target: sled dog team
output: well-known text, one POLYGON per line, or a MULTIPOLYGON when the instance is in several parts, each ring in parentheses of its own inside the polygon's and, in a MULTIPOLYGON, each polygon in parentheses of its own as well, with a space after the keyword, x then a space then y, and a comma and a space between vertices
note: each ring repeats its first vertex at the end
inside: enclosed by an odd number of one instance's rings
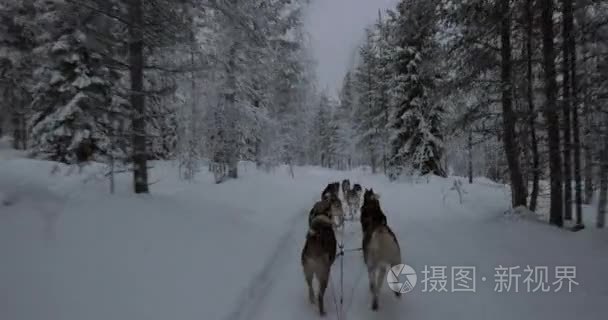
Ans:
MULTIPOLYGON (((321 200, 315 203, 309 214, 309 228, 301 257, 301 261, 308 289, 309 298, 311 303, 317 303, 320 315, 325 315, 324 302, 324 294, 329 282, 331 267, 337 255, 337 242, 335 232, 335 228, 343 224, 345 216, 339 194, 341 187, 343 198, 349 209, 349 216, 353 219, 358 209, 363 190, 360 184, 354 184, 351 190, 349 180, 344 180, 341 186, 339 182, 329 183, 321 195, 321 200), (315 291, 312 284, 315 277, 318 283, 318 291, 315 298, 315 291)), ((401 257, 400 248, 396 237, 388 225, 386 217, 381 208, 378 195, 374 193, 373 189, 366 189, 363 195, 363 203, 360 209, 360 220, 363 236, 362 245, 363 259, 368 271, 369 285, 372 297, 371 310, 378 310, 378 296, 387 273, 388 269, 395 265, 401 264, 401 257)), ((399 297, 400 293, 396 291, 395 295, 399 297)))

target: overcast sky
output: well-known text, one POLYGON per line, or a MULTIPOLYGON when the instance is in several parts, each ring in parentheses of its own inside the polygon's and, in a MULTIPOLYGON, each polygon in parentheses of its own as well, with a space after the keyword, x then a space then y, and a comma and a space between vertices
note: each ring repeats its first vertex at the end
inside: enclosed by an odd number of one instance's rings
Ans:
POLYGON ((320 89, 327 87, 332 95, 336 94, 348 67, 352 64, 356 50, 364 35, 364 28, 375 21, 378 15, 378 9, 394 8, 398 0, 312 0, 306 16, 306 26, 309 34, 314 55, 317 61, 317 73, 320 89))

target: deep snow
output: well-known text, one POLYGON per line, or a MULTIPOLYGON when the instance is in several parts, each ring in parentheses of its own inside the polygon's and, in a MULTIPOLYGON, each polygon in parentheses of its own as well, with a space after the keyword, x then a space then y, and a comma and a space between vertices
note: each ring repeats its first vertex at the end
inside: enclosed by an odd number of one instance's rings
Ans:
MULTIPOLYGON (((304 239, 308 211, 327 182, 348 177, 381 194, 381 203, 401 244, 404 261, 418 271, 419 285, 399 300, 384 286, 378 314, 371 312, 367 278, 360 252, 347 252, 344 258, 344 319, 601 319, 608 299, 608 233, 591 228, 577 233, 561 230, 533 220, 503 214, 509 208, 507 188, 479 178, 474 185, 465 184, 464 204, 459 203, 456 193, 450 189, 455 178, 390 183, 383 177, 361 171, 339 172, 312 167, 295 168, 294 180, 283 167, 267 173, 256 170, 255 166, 243 164, 240 179, 217 185, 206 171, 200 173, 195 183, 178 180, 177 167, 167 162, 154 164, 152 194, 137 196, 130 193, 130 175, 120 175, 117 179, 117 194, 109 195, 107 180, 84 179, 100 168, 89 167, 80 175, 51 174, 53 163, 20 158, 20 154, 0 152, 0 199, 8 205, 0 205, 0 319, 14 320, 203 319, 318 319, 317 309, 308 302, 299 258, 304 239), (571 293, 526 293, 521 282, 519 294, 494 292, 494 268, 500 266, 577 266, 577 285, 571 293), (477 274, 476 292, 422 292, 421 272, 425 266, 454 266, 475 266, 477 274)), ((329 319, 336 319, 335 300, 339 291, 339 262, 332 270, 332 285, 325 298, 329 319)), ((348 223, 345 230, 345 248, 358 248, 361 236, 358 222, 348 223)))

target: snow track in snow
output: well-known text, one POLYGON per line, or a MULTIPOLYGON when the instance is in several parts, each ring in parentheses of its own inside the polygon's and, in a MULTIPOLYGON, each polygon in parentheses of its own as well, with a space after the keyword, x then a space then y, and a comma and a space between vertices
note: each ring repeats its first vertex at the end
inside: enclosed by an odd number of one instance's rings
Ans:
POLYGON ((237 301, 235 308, 224 320, 232 320, 253 319, 259 312, 263 302, 266 298, 273 285, 276 280, 276 274, 280 271, 281 267, 288 263, 287 259, 291 256, 288 254, 295 250, 298 243, 295 238, 297 228, 306 228, 306 224, 307 211, 300 210, 290 221, 288 228, 278 241, 276 247, 266 261, 259 272, 251 278, 252 280, 237 301))

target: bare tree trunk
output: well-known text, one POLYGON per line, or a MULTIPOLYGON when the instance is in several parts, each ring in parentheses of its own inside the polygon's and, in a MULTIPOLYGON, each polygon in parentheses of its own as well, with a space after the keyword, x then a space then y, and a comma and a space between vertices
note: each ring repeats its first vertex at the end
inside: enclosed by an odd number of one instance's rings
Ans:
POLYGON ((377 169, 376 156, 374 151, 373 148, 370 148, 370 155, 371 165, 372 173, 375 174, 377 173, 377 169))
POLYGON ((527 70, 527 90, 526 95, 528 106, 529 115, 528 120, 529 132, 531 140, 532 164, 532 189, 530 197, 529 208, 532 212, 536 210, 537 202, 539 191, 539 184, 541 171, 540 166, 540 162, 538 146, 538 141, 536 133, 536 112, 534 103, 533 88, 533 52, 532 50, 533 38, 534 16, 532 8, 532 4, 533 0, 527 0, 525 10, 527 24, 526 29, 526 48, 527 70))
MULTIPOLYGON (((191 90, 190 113, 191 119, 188 119, 187 127, 189 132, 186 133, 187 143, 187 149, 186 172, 185 176, 186 180, 193 180, 198 170, 198 138, 197 133, 199 132, 198 127, 198 123, 199 119, 197 109, 198 108, 197 77, 195 69, 196 36, 194 31, 191 31, 190 34, 190 62, 192 69, 190 73, 191 90)), ((194 30, 194 22, 190 21, 193 30, 194 30)))
POLYGON ((236 105, 237 99, 236 94, 237 90, 236 69, 236 61, 238 58, 237 43, 233 42, 230 47, 226 74, 227 72, 227 85, 228 91, 225 95, 226 103, 225 113, 228 120, 227 130, 224 141, 227 152, 226 155, 228 170, 227 174, 228 178, 234 179, 238 178, 238 166, 240 147, 238 143, 238 139, 239 129, 237 123, 237 109, 236 105))
POLYGON ((576 64, 577 62, 577 52, 574 21, 572 4, 572 0, 565 0, 569 5, 568 10, 565 10, 565 21, 569 19, 569 24, 571 29, 567 43, 569 47, 570 71, 571 88, 572 92, 571 96, 572 108, 571 106, 572 118, 573 149, 574 163, 575 197, 575 204, 576 222, 575 229, 581 230, 584 226, 582 219, 582 188, 581 165, 581 149, 580 132, 579 115, 578 86, 578 80, 576 64))
MULTIPOLYGON (((383 155, 382 159, 383 163, 383 170, 385 175, 387 175, 388 171, 388 156, 387 143, 383 141, 383 155)), ((384 123, 385 127, 383 131, 383 139, 387 139, 384 141, 388 141, 388 129, 386 129, 386 124, 388 124, 388 120, 389 118, 387 105, 383 106, 384 112, 384 123)), ((382 93, 383 96, 382 100, 384 104, 384 92, 382 93)))
POLYGON ((111 152, 110 157, 110 165, 109 163, 110 170, 109 174, 110 186, 110 194, 114 194, 115 192, 115 159, 113 154, 111 152))
POLYGON ((472 156, 473 150, 473 140, 472 131, 470 128, 468 136, 468 176, 469 184, 473 184, 473 154, 472 156))
POLYGON ((238 177, 238 161, 236 157, 230 157, 230 160, 228 164, 228 177, 233 179, 237 179, 238 177))
MULTIPOLYGON (((522 102, 520 95, 526 96, 525 88, 515 88, 519 85, 514 82, 514 89, 512 95, 515 105, 515 110, 518 123, 520 119, 525 120, 518 126, 516 123, 516 139, 520 152, 520 163, 524 184, 526 188, 526 195, 529 195, 529 190, 532 172, 531 163, 531 149, 529 146, 531 145, 529 131, 529 122, 527 121, 528 115, 528 108, 527 104, 522 102), (524 92, 519 91, 524 89, 524 92)), ((524 56, 525 52, 521 51, 521 55, 524 56)))
POLYGON ((512 207, 526 206, 527 197, 526 193, 526 189, 521 171, 519 159, 519 151, 515 139, 515 131, 516 115, 513 109, 511 67, 511 25, 510 0, 501 0, 500 4, 502 13, 501 30, 501 73, 502 93, 503 125, 504 137, 503 141, 509 169, 511 183, 512 203, 512 207))
POLYGON ((571 147, 571 123, 570 119, 571 111, 571 102, 570 58, 570 47, 568 42, 571 37, 572 21, 572 4, 571 0, 562 0, 562 10, 563 20, 562 37, 563 41, 562 46, 562 73, 563 77, 562 86, 562 109, 563 119, 562 123, 563 133, 563 170, 564 200, 564 220, 572 220, 572 184, 571 147), (568 20, 568 13, 570 18, 568 20))
POLYGON ((27 150, 27 138, 24 112, 19 110, 14 112, 12 116, 12 123, 14 131, 13 132, 13 148, 19 150, 27 150))
POLYGON ((546 119, 549 151, 550 182, 551 186, 550 215, 550 223, 560 227, 563 227, 563 206, 562 191, 561 162, 560 149, 559 118, 557 110, 557 89, 555 63, 553 20, 554 9, 552 0, 541 0, 542 15, 541 13, 543 44, 543 59, 546 102, 544 109, 544 114, 546 119))
POLYGON ((19 150, 27 150, 27 134, 25 116, 26 103, 24 101, 25 97, 20 90, 21 89, 15 88, 11 95, 10 107, 11 113, 11 123, 13 131, 13 140, 12 145, 14 149, 19 150))
MULTIPOLYGON (((583 138, 584 140, 583 144, 584 158, 584 204, 591 204, 593 199, 593 190, 594 186, 593 169, 594 165, 593 160, 593 150, 591 138, 591 124, 589 120, 591 116, 590 112, 589 103, 585 101, 584 111, 583 109, 585 120, 585 126, 583 138)), ((586 89, 582 89, 585 91, 584 95, 587 96, 586 89)))
MULTIPOLYGON (((591 129, 592 125, 591 119, 592 119, 590 103, 590 96, 588 90, 591 83, 588 70, 585 70, 584 85, 582 86, 583 96, 583 107, 584 125, 583 140, 584 162, 584 204, 591 204, 593 199, 593 187, 594 182, 593 171, 594 166, 593 159, 593 154, 594 150, 593 146, 591 129)), ((588 44, 584 44, 584 60, 590 59, 588 44)), ((587 38, 582 40, 586 42, 587 38)))
MULTIPOLYGON (((608 137, 608 133, 604 133, 604 144, 602 147, 601 157, 600 172, 600 183, 599 198, 597 212, 597 216, 596 225, 599 229, 605 227, 606 211, 607 211, 606 207, 608 200, 608 137)), ((604 123, 605 127, 604 130, 608 129, 608 116, 604 116, 604 123)))
MULTIPOLYGON (((368 103, 368 107, 370 111, 373 106, 372 95, 373 90, 372 75, 372 66, 370 65, 367 69, 367 89, 368 103)), ((370 143, 369 150, 371 163, 372 173, 375 174, 377 173, 377 161, 374 147, 373 147, 372 143, 370 143)), ((378 128, 375 128, 376 136, 379 133, 378 128)))
POLYGON ((388 172, 387 167, 387 156, 385 151, 382 158, 384 175, 387 175, 388 172))
POLYGON ((130 40, 129 49, 129 66, 131 85, 131 104, 133 109, 132 116, 133 144, 133 159, 134 187, 135 193, 149 193, 148 182, 147 162, 146 139, 145 116, 145 106, 143 82, 144 77, 143 70, 144 65, 143 42, 143 7, 142 0, 129 0, 128 12, 130 24, 129 29, 130 40))

